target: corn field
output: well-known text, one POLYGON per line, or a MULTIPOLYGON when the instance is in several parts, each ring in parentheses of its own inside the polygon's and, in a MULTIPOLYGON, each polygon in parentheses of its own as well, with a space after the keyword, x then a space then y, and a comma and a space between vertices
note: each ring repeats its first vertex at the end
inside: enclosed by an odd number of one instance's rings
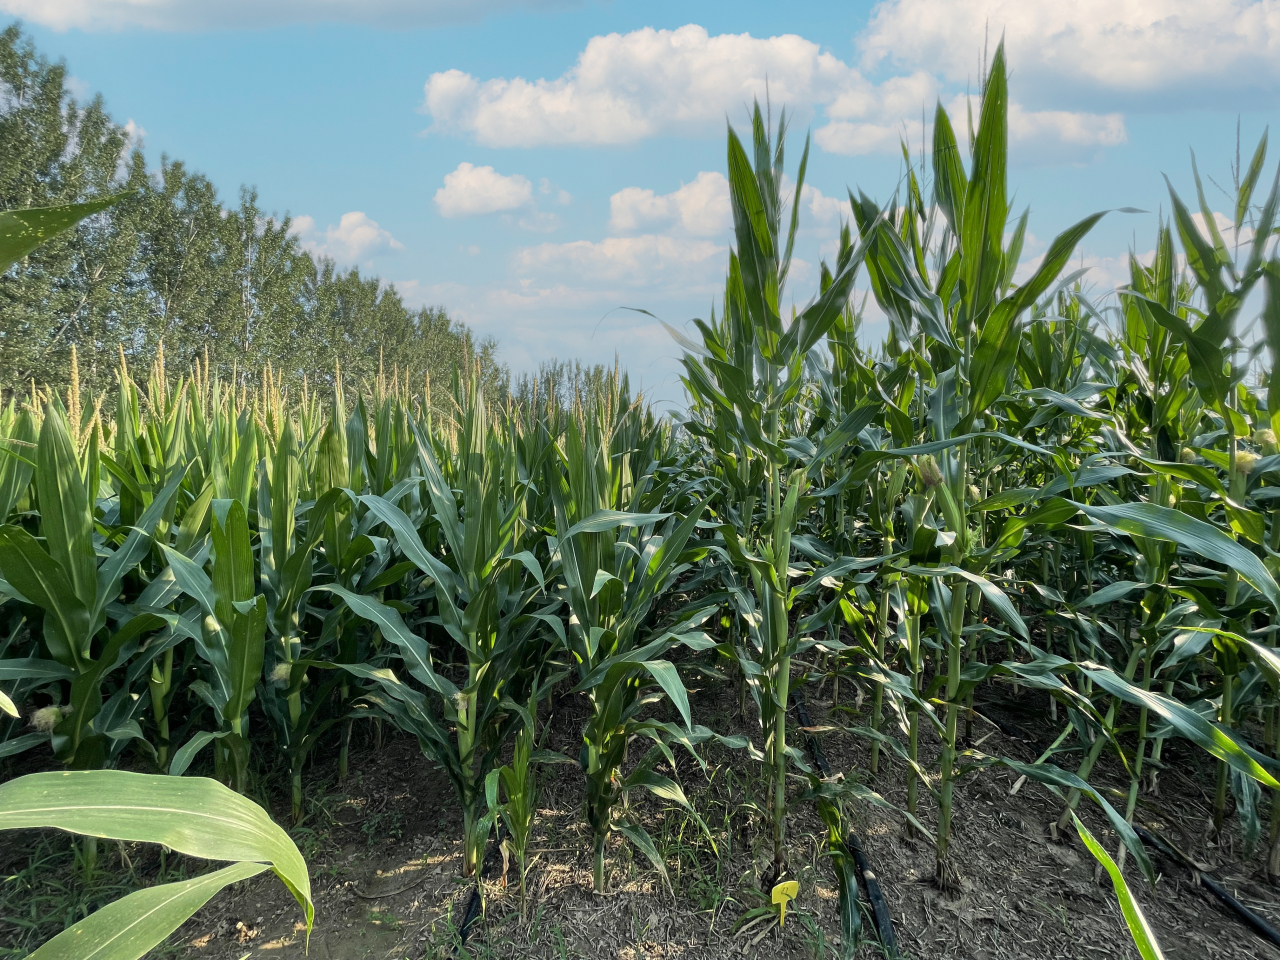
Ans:
MULTIPOLYGON (((1202 188, 1190 207, 1172 190, 1151 263, 1131 257, 1128 285, 1099 298, 1068 265, 1101 211, 1061 233, 1026 277, 1016 279, 1029 217, 1012 214, 1007 184, 1007 93, 1003 52, 996 53, 963 149, 939 106, 929 162, 912 164, 890 203, 853 192, 837 255, 804 307, 784 306, 799 209, 784 190, 786 124, 756 109, 749 141, 727 137, 735 241, 718 310, 681 334, 686 409, 660 418, 618 370, 590 391, 561 397, 540 386, 501 405, 485 400, 478 366, 465 362, 450 383, 411 383, 393 370, 368 383, 326 382, 290 392, 266 369, 255 388, 224 383, 204 370, 117 370, 114 390, 97 396, 33 385, 0 415, 0 758, 74 770, 119 768, 178 776, 201 769, 242 793, 262 770, 289 777, 294 820, 305 815, 304 770, 322 750, 346 773, 355 730, 393 728, 415 739, 462 809, 463 874, 476 874, 497 831, 516 855, 521 886, 541 767, 570 760, 582 781, 596 892, 607 889, 606 855, 621 841, 668 873, 631 795, 644 791, 692 811, 676 771, 714 751, 760 770, 770 785, 755 812, 773 850, 766 890, 788 880, 788 815, 813 803, 827 822, 848 932, 857 926, 855 866, 841 851, 850 808, 885 801, 871 786, 890 777, 906 785, 901 821, 935 851, 937 885, 959 884, 957 782, 1003 766, 1059 798, 1059 830, 1078 832, 1112 877, 1140 954, 1162 955, 1124 884, 1155 884, 1157 871, 1136 827, 1139 801, 1158 805, 1168 743, 1180 738, 1213 758, 1212 833, 1236 819, 1247 849, 1280 884, 1280 453, 1269 409, 1280 402, 1280 261, 1275 254, 1278 190, 1265 179, 1266 137, 1235 183, 1234 235, 1222 236, 1202 188), (1057 738, 1034 764, 984 752, 978 740, 983 692, 998 687, 1052 719, 1057 738), (806 748, 794 704, 828 700, 831 725, 870 744, 869 769, 823 771, 806 748), (585 703, 579 753, 566 757, 543 749, 538 719, 553 689, 585 703), (752 737, 709 728, 690 706, 693 675, 730 692, 752 724, 752 737), (869 345, 859 331, 868 305, 859 283, 889 321, 884 343, 869 345), (1090 784, 1104 757, 1128 772, 1127 792, 1090 784), (1110 831, 1095 837, 1077 816, 1083 802, 1110 831)), ((795 197, 804 185, 808 143, 793 174, 795 197)))

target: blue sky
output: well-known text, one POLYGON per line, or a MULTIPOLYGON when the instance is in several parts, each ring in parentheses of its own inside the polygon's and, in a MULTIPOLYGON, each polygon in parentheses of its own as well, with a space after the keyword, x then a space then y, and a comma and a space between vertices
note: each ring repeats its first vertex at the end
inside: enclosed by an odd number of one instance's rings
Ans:
MULTIPOLYGON (((207 174, 231 203, 240 184, 254 185, 266 210, 290 214, 308 247, 391 280, 411 304, 439 304, 501 342, 504 358, 517 370, 554 356, 611 362, 615 352, 657 399, 678 398, 673 344, 653 320, 615 308, 644 307, 676 325, 710 310, 727 262, 729 227, 724 161, 724 117, 742 127, 750 99, 766 89, 797 115, 790 142, 793 170, 807 129, 815 138, 790 296, 804 303, 816 283, 818 261, 835 246, 847 186, 886 201, 903 174, 899 138, 920 149, 922 116, 941 98, 962 128, 965 91, 977 87, 983 47, 1005 33, 1011 70, 1011 184, 1018 206, 1031 205, 1029 266, 1057 232, 1094 210, 1131 205, 1151 213, 1111 215, 1087 240, 1081 255, 1100 291, 1122 281, 1127 250, 1151 250, 1158 210, 1168 205, 1162 172, 1184 193, 1193 190, 1188 149, 1195 149, 1203 173, 1229 187, 1239 118, 1246 155, 1274 114, 1280 83, 1280 0, 888 0, 819 4, 366 0, 0 0, 0 12, 22 19, 44 53, 66 60, 81 94, 102 93, 115 119, 138 127, 152 163, 165 153, 207 174)), ((1214 209, 1231 212, 1226 197, 1206 181, 1214 209)), ((882 329, 871 310, 866 335, 878 339, 882 329)))

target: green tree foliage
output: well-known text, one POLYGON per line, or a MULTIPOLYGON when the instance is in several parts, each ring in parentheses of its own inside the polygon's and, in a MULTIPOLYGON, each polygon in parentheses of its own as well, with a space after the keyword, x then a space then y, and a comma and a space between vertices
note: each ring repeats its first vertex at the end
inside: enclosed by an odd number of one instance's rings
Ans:
POLYGON ((291 220, 265 211, 254 189, 243 188, 236 203, 227 203, 208 179, 168 156, 149 170, 140 145, 109 116, 100 96, 80 104, 68 90, 66 67, 43 58, 16 24, 0 33, 0 210, 75 203, 125 190, 134 191, 117 206, 43 245, 0 276, 0 390, 24 390, 30 381, 61 386, 70 379, 72 346, 77 348, 81 386, 92 394, 111 389, 120 349, 133 367, 148 368, 162 341, 169 368, 185 369, 205 360, 223 380, 257 378, 268 364, 289 382, 331 380, 337 367, 353 382, 370 382, 379 375, 408 377, 420 388, 426 374, 446 386, 454 366, 480 360, 486 394, 506 393, 507 371, 496 361, 496 340, 478 337, 440 308, 409 309, 393 286, 310 254, 291 230, 291 220))

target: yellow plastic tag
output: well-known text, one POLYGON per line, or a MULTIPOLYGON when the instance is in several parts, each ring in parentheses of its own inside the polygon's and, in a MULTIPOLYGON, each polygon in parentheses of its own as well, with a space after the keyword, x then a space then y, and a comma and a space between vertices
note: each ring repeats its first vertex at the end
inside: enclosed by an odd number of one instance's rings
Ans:
POLYGON ((777 883, 772 889, 772 902, 780 908, 780 926, 785 924, 786 904, 797 897, 799 888, 798 881, 792 880, 777 883))

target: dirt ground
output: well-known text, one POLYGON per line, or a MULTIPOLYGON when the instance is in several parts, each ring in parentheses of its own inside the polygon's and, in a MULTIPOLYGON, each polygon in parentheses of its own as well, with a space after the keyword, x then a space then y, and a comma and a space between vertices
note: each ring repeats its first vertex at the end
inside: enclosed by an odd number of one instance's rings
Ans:
MULTIPOLYGON (((771 857, 767 830, 746 805, 765 787, 751 763, 725 750, 707 749, 705 775, 696 762, 679 761, 678 777, 707 826, 715 849, 687 814, 646 797, 633 802, 671 870, 671 892, 647 862, 616 838, 608 851, 609 894, 592 893, 588 837, 580 821, 581 778, 576 766, 542 767, 541 817, 533 840, 526 917, 521 917, 514 870, 485 884, 486 911, 460 954, 455 935, 472 888, 459 877, 461 823, 449 784, 419 755, 415 742, 389 734, 380 746, 357 739, 348 781, 336 784, 331 757, 320 757, 311 773, 308 821, 296 835, 312 868, 316 921, 308 954, 321 960, 392 960, 458 956, 517 958, 812 958, 838 955, 840 929, 834 873, 823 852, 826 832, 811 805, 800 806, 789 819, 790 866, 802 886, 783 927, 765 921, 737 929, 740 916, 767 901, 758 884, 771 857)), ((1061 801, 1031 782, 1014 792, 1017 775, 995 768, 975 773, 958 783, 955 852, 961 873, 959 890, 944 894, 933 884, 934 856, 929 843, 910 838, 897 814, 862 802, 848 813, 882 882, 903 958, 1137 958, 1109 882, 1075 835, 1053 838, 1061 801)), ((1219 846, 1208 841, 1214 770, 1203 754, 1183 742, 1167 742, 1158 795, 1144 795, 1136 817, 1205 865, 1241 901, 1280 927, 1280 890, 1265 883, 1262 847, 1246 862, 1234 819, 1219 846)), ((188 960, 303 957, 304 945, 299 910, 269 873, 219 896, 176 935, 167 953, 188 960)), ((1280 952, 1244 926, 1181 868, 1154 857, 1161 876, 1153 892, 1130 863, 1128 879, 1169 959, 1280 958, 1280 952)), ((981 703, 971 742, 985 754, 1032 761, 1055 736, 1047 718, 1023 698, 981 703)), ((868 777, 869 746, 828 724, 866 722, 845 712, 831 713, 821 694, 808 704, 831 768, 856 777, 894 804, 905 804, 903 766, 883 760, 878 776, 868 777)), ((722 729, 752 730, 737 719, 736 697, 694 696, 695 720, 722 729)), ((548 745, 576 756, 574 702, 557 703, 548 745)), ((1114 853, 1116 842, 1096 808, 1083 801, 1083 819, 1114 853)), ((1095 772, 1095 786, 1128 789, 1118 763, 1095 772)), ((882 956, 868 916, 859 957, 882 956)), ((932 802, 921 801, 922 820, 932 829, 932 802)), ((1059 761, 1072 768, 1079 758, 1068 753, 1059 761)), ((936 744, 927 743, 922 751, 931 763, 936 744)))

